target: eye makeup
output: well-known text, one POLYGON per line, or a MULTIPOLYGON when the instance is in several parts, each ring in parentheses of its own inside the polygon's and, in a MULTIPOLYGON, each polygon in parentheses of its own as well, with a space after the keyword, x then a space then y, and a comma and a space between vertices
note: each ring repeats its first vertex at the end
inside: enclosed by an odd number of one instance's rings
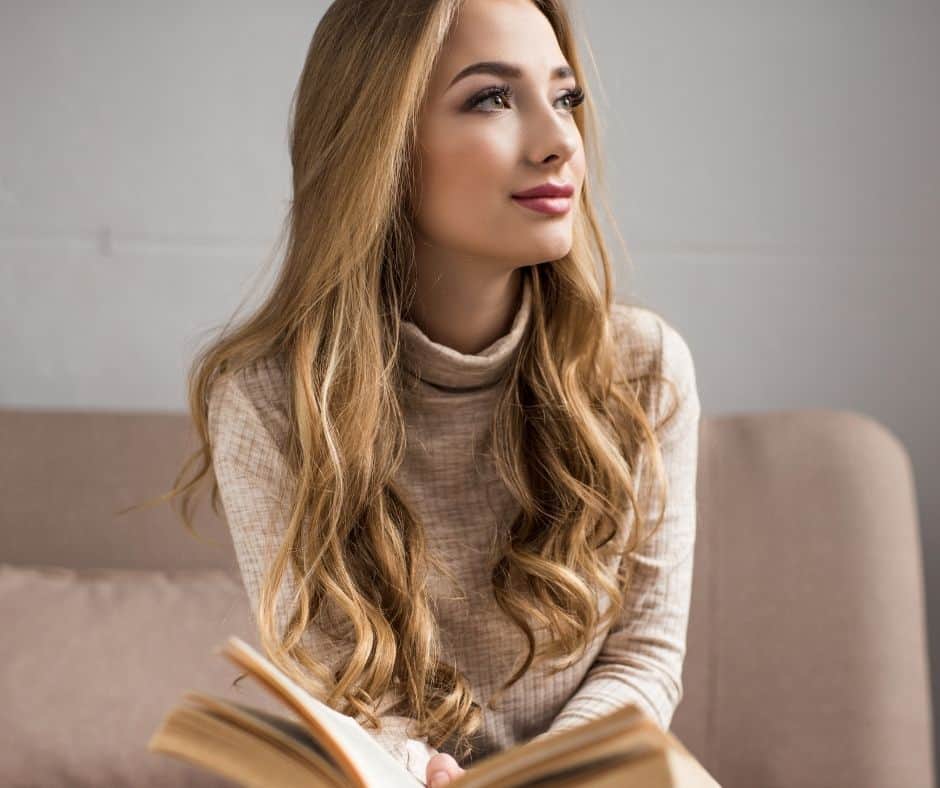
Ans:
MULTIPOLYGON (((514 97, 514 91, 508 83, 487 88, 468 99, 463 106, 463 111, 471 111, 487 100, 498 97, 505 102, 514 97)), ((584 89, 579 86, 574 89, 570 90, 559 96, 558 101, 567 99, 570 103, 568 109, 572 111, 583 103, 585 96, 584 89)))

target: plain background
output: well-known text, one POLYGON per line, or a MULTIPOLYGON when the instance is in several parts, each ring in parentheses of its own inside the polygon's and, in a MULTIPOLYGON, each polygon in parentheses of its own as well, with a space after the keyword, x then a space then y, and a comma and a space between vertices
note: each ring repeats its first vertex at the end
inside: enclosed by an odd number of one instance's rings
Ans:
MULTIPOLYGON (((581 48, 601 115, 612 208, 631 257, 628 266, 614 238, 619 298, 652 305, 678 328, 692 349, 705 414, 823 407, 860 411, 883 423, 903 441, 913 461, 918 489, 929 611, 932 665, 940 664, 940 420, 937 416, 940 363, 940 1, 645 2, 574 0, 601 77, 581 48)), ((289 104, 313 30, 326 2, 221 3, 2 2, 0 14, 0 407, 148 410, 185 409, 185 376, 194 350, 258 288, 290 195, 286 130, 289 104)))

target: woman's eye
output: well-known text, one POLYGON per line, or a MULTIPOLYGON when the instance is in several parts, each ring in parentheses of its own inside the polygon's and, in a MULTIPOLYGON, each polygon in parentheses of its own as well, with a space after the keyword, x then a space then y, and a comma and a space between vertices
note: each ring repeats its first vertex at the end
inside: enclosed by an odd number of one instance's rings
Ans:
POLYGON ((573 109, 582 104, 585 98, 584 90, 579 87, 563 95, 559 100, 569 100, 569 109, 573 110, 573 109))
MULTIPOLYGON (((474 109, 490 101, 494 102, 499 101, 504 108, 507 102, 513 95, 511 87, 507 85, 498 87, 494 88, 488 90, 471 100, 470 109, 474 109)), ((570 112, 584 101, 584 92, 582 88, 577 88, 563 94, 557 101, 569 101, 567 108, 570 112)), ((493 104, 499 108, 501 104, 493 104)))
POLYGON ((480 94, 475 98, 471 102, 470 108, 473 109, 478 107, 488 101, 498 99, 504 103, 512 96, 512 89, 507 85, 490 89, 480 94))

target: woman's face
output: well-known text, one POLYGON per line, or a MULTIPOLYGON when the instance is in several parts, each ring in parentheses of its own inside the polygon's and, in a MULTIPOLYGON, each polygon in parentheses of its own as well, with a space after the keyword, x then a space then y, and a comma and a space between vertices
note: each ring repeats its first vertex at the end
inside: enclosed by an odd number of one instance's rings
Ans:
POLYGON ((579 102, 571 94, 578 86, 573 75, 557 75, 556 68, 568 66, 551 25, 530 0, 466 0, 434 71, 419 122, 421 176, 415 225, 420 241, 464 258, 492 260, 513 267, 562 258, 571 249, 573 220, 583 185, 585 162, 581 136, 571 110, 579 102), (567 212, 556 214, 537 212, 511 196, 545 183, 570 185, 574 190, 570 198, 550 201, 556 205, 569 204, 567 212), (518 75, 482 71, 457 78, 465 68, 483 61, 499 61, 518 68, 518 75))

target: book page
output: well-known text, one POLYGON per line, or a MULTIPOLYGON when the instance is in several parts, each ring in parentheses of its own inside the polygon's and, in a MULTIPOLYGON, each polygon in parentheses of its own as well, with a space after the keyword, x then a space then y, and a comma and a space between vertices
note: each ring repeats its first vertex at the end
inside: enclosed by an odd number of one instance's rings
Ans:
POLYGON ((177 706, 154 734, 147 746, 149 751, 171 755, 225 777, 246 788, 268 788, 274 784, 282 788, 329 788, 345 784, 334 779, 319 779, 317 772, 301 759, 294 756, 272 740, 244 728, 210 711, 190 706, 177 706))
POLYGON ((598 760, 638 758, 653 751, 667 749, 669 745, 663 731, 636 706, 631 704, 610 714, 564 731, 555 736, 529 742, 509 750, 494 754, 474 765, 453 782, 454 788, 488 788, 495 785, 504 786, 526 785, 545 778, 554 779, 571 769, 590 765, 598 760))
POLYGON ((210 710, 214 714, 222 716, 243 728, 271 740, 305 761, 335 785, 342 785, 345 781, 344 776, 319 742, 314 739, 306 726, 297 721, 276 715, 246 704, 240 703, 202 692, 189 691, 183 696, 186 700, 210 710))
POLYGON ((356 720, 331 708, 308 693, 254 648, 236 636, 231 636, 217 651, 255 678, 260 684, 290 707, 308 726, 313 737, 320 743, 351 783, 362 788, 414 788, 421 785, 413 775, 365 731, 356 720))

